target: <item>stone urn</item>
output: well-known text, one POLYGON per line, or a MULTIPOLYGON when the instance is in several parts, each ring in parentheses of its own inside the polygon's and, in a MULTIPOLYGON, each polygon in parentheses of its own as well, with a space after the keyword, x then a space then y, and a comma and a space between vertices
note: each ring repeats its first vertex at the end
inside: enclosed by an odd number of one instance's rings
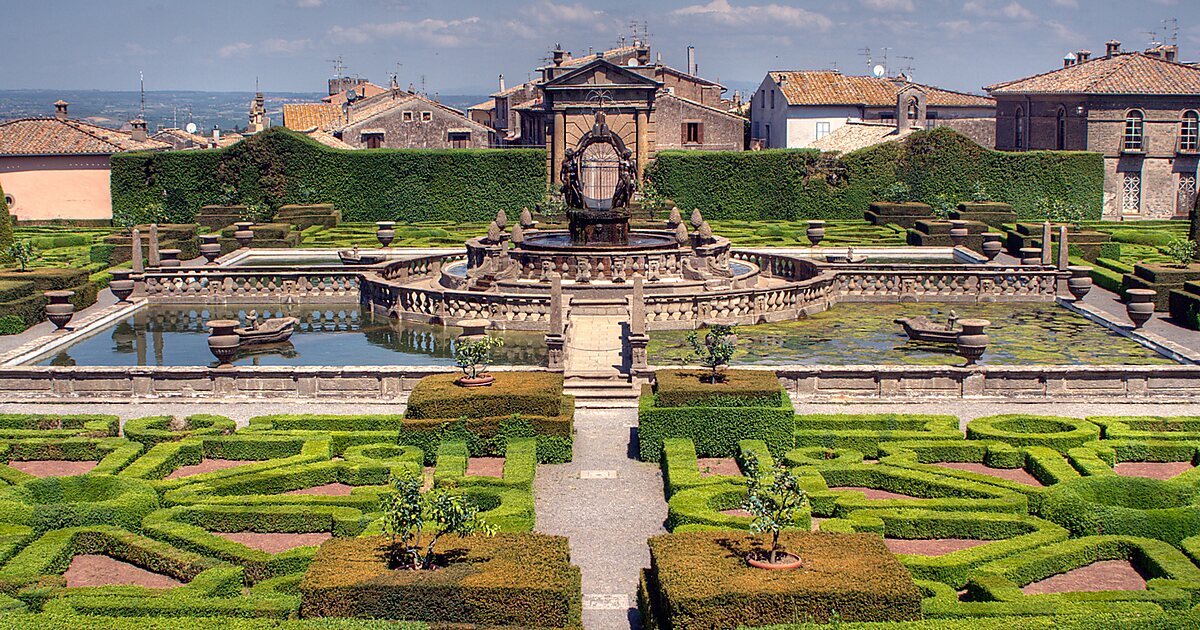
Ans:
POLYGON ((461 320, 456 324, 464 330, 457 338, 459 341, 474 341, 487 337, 486 329, 491 323, 489 319, 481 318, 469 319, 461 320))
POLYGON ((217 260, 221 254, 221 247, 218 241, 220 235, 216 234, 206 234, 198 236, 201 242, 199 248, 199 252, 206 260, 206 265, 215 265, 217 260))
POLYGON ((1027 247, 1025 248, 1020 248, 1021 265, 1035 265, 1040 266, 1042 263, 1041 248, 1036 248, 1027 247))
POLYGON ((159 249, 160 263, 160 268, 176 268, 181 267, 181 262, 179 258, 182 250, 176 249, 159 249))
POLYGON ((825 221, 821 220, 809 220, 806 235, 812 247, 816 247, 823 239, 825 235, 825 221))
POLYGON ((961 246, 965 241, 969 233, 966 220, 949 220, 950 226, 949 235, 954 246, 961 246))
POLYGON ((391 221, 376 221, 377 228, 376 237, 383 247, 388 247, 395 237, 395 233, 394 228, 395 222, 391 221))
POLYGON ((962 330, 956 338, 957 354, 967 360, 966 366, 973 365, 983 354, 989 342, 989 338, 985 331, 986 327, 990 325, 990 321, 982 319, 962 319, 957 321, 962 330))
POLYGON ((992 233, 987 233, 983 235, 983 241, 981 245, 982 252, 988 261, 992 261, 996 258, 1003 248, 1000 234, 992 233))
POLYGON ((133 271, 126 269, 115 269, 111 270, 112 279, 109 284, 109 289, 117 299, 119 303, 129 303, 128 297, 133 293, 135 287, 135 283, 131 276, 133 271))
POLYGON ((1093 280, 1091 276, 1092 267, 1088 266, 1069 266, 1068 269, 1070 276, 1067 281, 1067 289, 1076 300, 1082 300, 1089 292, 1093 285, 1093 280))
POLYGON ((1157 291, 1149 289, 1135 289, 1126 290, 1127 297, 1126 308, 1127 314, 1132 322, 1135 329, 1139 329, 1152 318, 1155 308, 1155 299, 1157 291))
POLYGON ((236 222, 234 225, 236 229, 233 235, 241 248, 249 247, 253 239, 254 235, 253 231, 249 228, 255 224, 252 222, 236 222))
POLYGON ((57 328, 56 332, 63 332, 67 330, 66 325, 73 317, 75 306, 68 300, 75 295, 75 291, 65 290, 46 291, 43 295, 50 301, 45 307, 46 316, 57 328))
POLYGON ((232 361, 237 355, 240 343, 240 337, 235 331, 242 323, 237 320, 210 320, 206 324, 211 331, 208 340, 208 344, 211 352, 217 358, 219 363, 218 368, 224 369, 233 368, 232 361))

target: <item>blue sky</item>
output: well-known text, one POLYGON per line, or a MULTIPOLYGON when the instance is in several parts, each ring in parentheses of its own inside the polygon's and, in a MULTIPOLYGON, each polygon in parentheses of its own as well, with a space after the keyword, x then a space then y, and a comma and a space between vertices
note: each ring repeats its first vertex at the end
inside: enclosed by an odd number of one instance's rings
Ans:
POLYGON ((257 76, 264 91, 320 91, 332 70, 331 59, 341 55, 348 70, 384 84, 397 70, 402 85, 424 81, 429 92, 482 94, 493 90, 500 72, 512 83, 524 80, 556 41, 574 52, 609 46, 631 33, 630 21, 647 22, 652 45, 666 63, 683 68, 685 46, 696 45, 701 74, 733 86, 757 84, 767 70, 839 68, 844 72, 866 74, 868 67, 859 49, 870 47, 877 64, 886 52, 893 67, 913 66, 916 80, 958 90, 978 91, 981 86, 1058 67, 1065 52, 1083 48, 1103 52, 1105 40, 1116 37, 1128 48, 1144 47, 1165 19, 1178 18, 1178 40, 1184 60, 1200 60, 1200 0, 843 0, 839 2, 804 2, 775 0, 568 1, 564 0, 209 0, 188 2, 159 0, 0 0, 5 31, 0 86, 11 88, 137 89, 138 70, 144 70, 148 89, 252 90, 257 76))

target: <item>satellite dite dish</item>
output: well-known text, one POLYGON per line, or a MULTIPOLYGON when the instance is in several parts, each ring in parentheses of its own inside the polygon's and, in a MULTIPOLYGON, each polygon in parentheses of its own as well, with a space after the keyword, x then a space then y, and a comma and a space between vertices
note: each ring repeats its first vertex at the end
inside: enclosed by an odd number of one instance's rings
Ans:
POLYGON ((875 77, 883 77, 886 73, 886 68, 880 64, 876 64, 873 69, 873 73, 875 77))
POLYGON ((348 102, 353 102, 357 100, 358 96, 357 92, 353 89, 347 89, 345 92, 345 97, 348 102))
POLYGON ((191 134, 195 134, 198 129, 197 125, 193 122, 189 122, 185 127, 186 131, 191 134))

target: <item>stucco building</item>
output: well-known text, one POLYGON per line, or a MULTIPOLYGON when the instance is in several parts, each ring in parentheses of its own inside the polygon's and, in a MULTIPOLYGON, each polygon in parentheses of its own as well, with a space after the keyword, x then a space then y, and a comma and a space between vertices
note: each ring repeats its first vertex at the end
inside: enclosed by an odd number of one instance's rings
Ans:
POLYGON ((129 133, 70 119, 68 115, 68 102, 58 101, 54 117, 21 118, 0 123, 0 181, 11 213, 21 220, 70 219, 111 219, 110 155, 124 151, 169 150, 172 145, 148 137, 146 123, 141 120, 132 121, 129 133))
POLYGON ((1161 219, 1186 216, 1195 199, 1200 148, 1200 67, 1179 63, 1175 46, 1159 46, 1144 52, 1123 52, 1118 41, 1109 41, 1104 56, 1093 58, 1087 50, 1068 55, 1061 68, 1042 74, 997 84, 985 88, 997 100, 996 149, 1015 151, 1042 149, 1092 151, 1105 155, 1104 214, 1105 219, 1161 219))
POLYGON ((996 103, 988 97, 957 92, 911 82, 903 78, 852 76, 835 71, 772 71, 767 74, 750 101, 751 137, 758 148, 805 148, 849 123, 869 123, 890 124, 901 128, 947 126, 967 135, 984 146, 992 146, 996 103))

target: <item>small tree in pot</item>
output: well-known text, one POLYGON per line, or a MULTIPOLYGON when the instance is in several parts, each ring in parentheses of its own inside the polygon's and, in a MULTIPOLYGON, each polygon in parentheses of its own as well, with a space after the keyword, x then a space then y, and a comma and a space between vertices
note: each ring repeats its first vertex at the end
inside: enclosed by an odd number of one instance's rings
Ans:
POLYGON ((11 259, 19 263, 21 272, 26 272, 28 264, 37 258, 37 248, 29 241, 15 241, 10 245, 7 253, 11 259))
POLYGON ((713 324, 708 327, 702 342, 696 331, 691 331, 686 338, 693 349, 693 355, 699 359, 701 365, 711 370, 709 382, 714 384, 724 382, 723 369, 728 366, 736 348, 737 339, 734 326, 723 324, 713 324))
POLYGON ((503 346, 503 339, 489 336, 485 336, 477 339, 460 338, 455 350, 455 362, 465 375, 457 380, 459 384, 465 386, 482 386, 489 385, 494 381, 494 377, 483 373, 494 362, 492 351, 503 346))
POLYGON ((807 492, 800 488, 798 479, 793 472, 777 462, 772 466, 764 466, 756 454, 750 453, 743 463, 747 481, 748 495, 742 507, 753 515, 751 530, 758 534, 769 533, 771 538, 770 548, 766 552, 757 555, 752 553, 747 559, 750 564, 758 568, 795 568, 801 565, 801 558, 782 549, 779 542, 780 535, 784 528, 792 525, 798 515, 808 508, 807 492))
POLYGON ((434 568, 435 562, 434 548, 438 539, 446 535, 468 536, 478 534, 491 536, 496 530, 478 517, 478 508, 461 495, 454 495, 440 489, 422 493, 423 478, 414 474, 390 478, 390 492, 382 497, 383 532, 391 538, 388 547, 389 566, 393 569, 426 570, 434 568))
POLYGON ((1174 239, 1167 244, 1164 252, 1171 258, 1177 268, 1187 268, 1192 261, 1196 259, 1199 247, 1196 242, 1186 239, 1174 239))

